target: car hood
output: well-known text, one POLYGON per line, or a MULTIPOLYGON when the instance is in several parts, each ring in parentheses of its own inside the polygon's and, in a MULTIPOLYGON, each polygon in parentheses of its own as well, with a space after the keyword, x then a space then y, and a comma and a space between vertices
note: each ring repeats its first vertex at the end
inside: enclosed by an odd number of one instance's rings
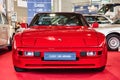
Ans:
POLYGON ((48 48, 53 47, 79 47, 94 46, 99 46, 99 40, 98 42, 97 32, 95 30, 85 27, 81 26, 80 28, 80 26, 76 27, 71 27, 71 26, 69 27, 48 27, 50 28, 46 27, 40 27, 42 28, 37 27, 29 28, 23 31, 20 37, 21 45, 21 46, 28 47, 26 46, 33 47, 50 47, 48 48))

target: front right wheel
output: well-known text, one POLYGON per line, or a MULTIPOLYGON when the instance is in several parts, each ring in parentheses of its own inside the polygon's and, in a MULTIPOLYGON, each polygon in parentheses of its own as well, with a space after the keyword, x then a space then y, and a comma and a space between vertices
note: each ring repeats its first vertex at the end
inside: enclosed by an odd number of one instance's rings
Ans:
POLYGON ((108 35, 106 39, 107 39, 107 44, 108 50, 117 51, 120 46, 120 36, 115 34, 112 34, 108 35))
POLYGON ((9 45, 7 47, 10 52, 12 49, 12 38, 10 38, 9 41, 9 45))

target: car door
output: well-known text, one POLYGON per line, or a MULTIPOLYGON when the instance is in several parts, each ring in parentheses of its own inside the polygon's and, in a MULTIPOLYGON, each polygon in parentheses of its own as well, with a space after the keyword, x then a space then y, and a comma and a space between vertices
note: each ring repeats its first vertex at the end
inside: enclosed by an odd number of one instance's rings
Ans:
POLYGON ((0 45, 7 45, 8 41, 8 28, 9 28, 7 24, 7 20, 4 14, 1 13, 1 15, 0 13, 1 17, 0 30, 0 45))

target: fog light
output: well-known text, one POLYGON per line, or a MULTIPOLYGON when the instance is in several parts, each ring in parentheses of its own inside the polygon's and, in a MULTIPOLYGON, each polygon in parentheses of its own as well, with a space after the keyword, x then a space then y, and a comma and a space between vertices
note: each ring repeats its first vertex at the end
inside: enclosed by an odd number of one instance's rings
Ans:
POLYGON ((87 53, 86 55, 87 52, 81 52, 80 55, 83 56, 87 56, 87 53))
POLYGON ((37 57, 41 56, 40 55, 40 52, 34 52, 34 56, 37 57))
POLYGON ((34 52, 24 52, 24 55, 27 56, 34 56, 34 52))
POLYGON ((96 56, 96 52, 87 52, 87 56, 96 56))

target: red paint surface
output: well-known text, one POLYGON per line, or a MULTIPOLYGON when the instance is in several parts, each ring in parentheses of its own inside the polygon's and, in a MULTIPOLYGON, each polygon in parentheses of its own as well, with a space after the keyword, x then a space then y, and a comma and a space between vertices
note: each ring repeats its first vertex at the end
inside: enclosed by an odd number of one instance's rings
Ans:
POLYGON ((12 60, 12 52, 8 52, 5 50, 0 50, 0 80, 120 80, 120 52, 108 52, 108 60, 107 65, 104 71, 102 72, 97 72, 89 70, 30 70, 27 72, 20 72, 22 73, 15 72, 13 67, 12 60))
POLYGON ((20 33, 18 33, 14 36, 13 53, 13 63, 15 67, 22 68, 29 68, 33 69, 38 68, 98 68, 102 67, 106 65, 106 56, 107 56, 105 37, 104 35, 92 29, 90 29, 86 27, 82 28, 82 26, 69 26, 71 27, 65 26, 51 26, 50 30, 48 26, 41 26, 37 29, 36 30, 37 26, 33 26, 33 27, 27 29, 20 33), (43 60, 45 51, 46 52, 75 52, 77 60, 75 61, 47 61, 43 60), (30 57, 28 57, 24 56, 24 52, 26 52, 27 51, 35 52, 37 51, 41 53, 39 57, 34 57, 36 56, 30 57), (80 56, 80 53, 84 51, 92 51, 96 52, 96 55, 91 57, 92 56, 88 56, 86 57, 80 56), (102 53, 101 55, 97 54, 98 51, 101 51, 102 53), (22 55, 19 55, 19 51, 23 52, 22 53, 22 55), (61 66, 59 66, 55 64, 59 64, 61 66))

